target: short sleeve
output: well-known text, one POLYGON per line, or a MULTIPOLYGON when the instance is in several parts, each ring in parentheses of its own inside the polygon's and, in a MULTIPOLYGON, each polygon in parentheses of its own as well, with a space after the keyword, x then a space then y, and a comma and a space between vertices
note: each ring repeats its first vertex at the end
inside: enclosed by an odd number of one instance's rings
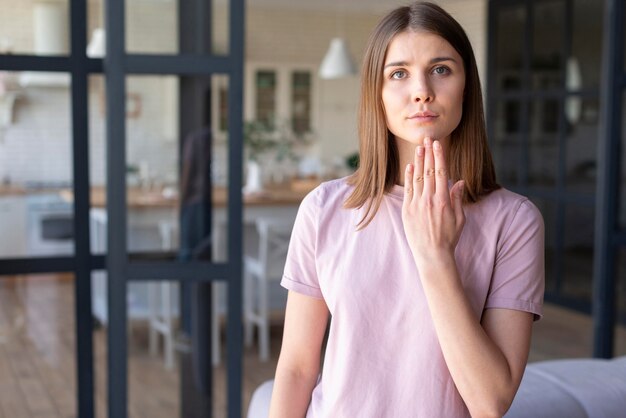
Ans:
POLYGON ((319 204, 318 199, 320 191, 319 187, 307 195, 300 204, 292 232, 281 285, 285 288, 314 298, 323 299, 319 283, 316 266, 316 247, 318 232, 318 226, 319 204))
POLYGON ((504 308, 524 311, 533 313, 536 321, 542 316, 542 312, 545 281, 544 250, 544 224, 540 211, 528 200, 524 200, 520 204, 511 222, 499 243, 489 292, 484 309, 493 308, 504 308))

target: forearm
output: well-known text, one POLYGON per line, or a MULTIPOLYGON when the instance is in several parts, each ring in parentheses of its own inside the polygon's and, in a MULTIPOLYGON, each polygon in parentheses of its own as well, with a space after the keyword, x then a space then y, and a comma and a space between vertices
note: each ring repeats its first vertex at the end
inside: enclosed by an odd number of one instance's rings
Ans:
POLYGON ((508 363, 503 353, 486 333, 471 306, 463 288, 453 256, 440 258, 437 262, 418 263, 422 284, 440 345, 448 368, 459 392, 473 416, 501 416, 508 408, 514 396, 518 384, 513 377, 508 363))
POLYGON ((279 364, 276 373, 272 396, 269 418, 282 418, 305 417, 307 409, 311 399, 311 394, 318 377, 317 373, 305 373, 299 372, 283 367, 279 364))

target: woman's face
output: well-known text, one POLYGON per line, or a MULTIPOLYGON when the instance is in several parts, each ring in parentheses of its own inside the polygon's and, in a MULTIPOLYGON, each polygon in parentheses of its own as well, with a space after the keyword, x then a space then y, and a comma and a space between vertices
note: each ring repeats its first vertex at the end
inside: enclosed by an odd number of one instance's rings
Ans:
POLYGON ((426 32, 405 31, 396 35, 389 45, 385 59, 382 98, 388 128, 395 136, 397 140, 404 140, 416 145, 422 144, 424 137, 440 140, 446 146, 450 135, 461 121, 463 96, 465 85, 465 73, 462 59, 455 49, 442 37, 426 32))

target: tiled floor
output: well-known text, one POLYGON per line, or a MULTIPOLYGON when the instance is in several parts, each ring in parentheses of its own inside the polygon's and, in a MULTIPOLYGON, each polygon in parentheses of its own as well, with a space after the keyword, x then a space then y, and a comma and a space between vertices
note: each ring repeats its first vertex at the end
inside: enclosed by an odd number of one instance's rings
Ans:
MULTIPOLYGON (((71 277, 45 276, 22 276, 13 278, 0 277, 0 418, 67 418, 76 416, 76 404, 73 283, 71 277)), ((152 357, 147 352, 147 326, 136 322, 129 333, 129 410, 131 418, 171 418, 180 416, 179 381, 178 370, 165 370, 162 357, 152 357)), ((544 318, 535 324, 530 360, 535 361, 558 358, 590 356, 592 348, 592 322, 588 316, 547 304, 544 318)), ((256 348, 245 349, 244 372, 242 400, 245 408, 255 387, 273 376, 281 338, 281 320, 279 316, 272 328, 272 355, 269 363, 259 363, 256 348)), ((97 418, 106 418, 106 330, 102 328, 94 330, 97 418)), ((214 417, 226 417, 226 371, 223 365, 214 370, 214 417)), ((616 350, 618 354, 626 355, 626 329, 619 327, 616 336, 616 350)))

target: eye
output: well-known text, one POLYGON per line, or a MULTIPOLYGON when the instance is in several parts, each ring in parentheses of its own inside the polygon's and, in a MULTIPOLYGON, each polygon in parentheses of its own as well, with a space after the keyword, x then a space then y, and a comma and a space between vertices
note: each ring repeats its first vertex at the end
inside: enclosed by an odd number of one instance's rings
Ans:
POLYGON ((444 66, 439 66, 435 68, 434 68, 433 72, 438 75, 446 75, 450 73, 450 69, 444 66))
POLYGON ((391 73, 390 76, 391 79, 395 79, 397 80, 402 79, 406 77, 406 72, 403 70, 396 70, 391 73))

